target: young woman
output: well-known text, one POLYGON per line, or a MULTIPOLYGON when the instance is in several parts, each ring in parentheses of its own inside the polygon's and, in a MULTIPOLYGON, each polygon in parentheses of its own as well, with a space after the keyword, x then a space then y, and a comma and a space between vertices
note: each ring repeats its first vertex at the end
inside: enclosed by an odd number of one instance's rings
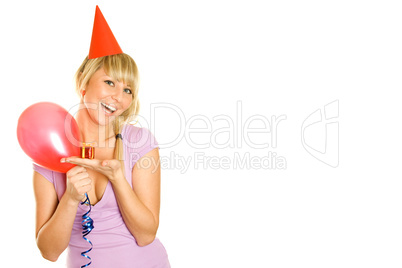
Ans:
POLYGON ((86 58, 76 73, 76 90, 80 97, 80 108, 76 116, 83 141, 92 143, 95 147, 95 159, 83 159, 76 157, 61 159, 61 161, 76 164, 66 174, 56 172, 34 165, 34 189, 36 201, 36 232, 37 244, 43 257, 51 261, 56 261, 62 252, 68 247, 67 267, 80 267, 91 262, 90 267, 102 268, 111 267, 166 268, 170 267, 166 251, 160 241, 155 237, 159 223, 160 191, 160 171, 158 145, 152 134, 146 129, 127 124, 139 111, 137 66, 131 57, 123 53, 90 59, 86 58), (89 206, 81 202, 85 199, 86 192, 92 205, 90 216, 94 222, 94 228, 87 237, 92 245, 82 238, 82 215, 88 211, 89 206), (92 247, 91 251, 86 254, 90 259, 80 254, 92 247))

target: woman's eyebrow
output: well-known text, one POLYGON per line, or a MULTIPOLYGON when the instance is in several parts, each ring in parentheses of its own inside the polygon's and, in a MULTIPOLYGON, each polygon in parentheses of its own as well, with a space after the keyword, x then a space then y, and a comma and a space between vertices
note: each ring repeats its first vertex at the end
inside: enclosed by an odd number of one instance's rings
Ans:
MULTIPOLYGON (((121 81, 116 79, 110 76, 105 74, 106 75, 102 75, 102 77, 106 77, 112 80, 114 80, 120 83, 121 82, 123 81, 121 81)), ((131 84, 127 84, 124 86, 131 88, 132 88, 131 84)))

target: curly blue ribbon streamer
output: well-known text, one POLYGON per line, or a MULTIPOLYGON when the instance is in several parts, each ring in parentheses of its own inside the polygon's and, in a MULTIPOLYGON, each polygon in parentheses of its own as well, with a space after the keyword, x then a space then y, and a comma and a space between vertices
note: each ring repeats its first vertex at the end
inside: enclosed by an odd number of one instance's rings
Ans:
POLYGON ((91 258, 87 255, 86 254, 92 250, 93 245, 91 241, 87 238, 86 237, 92 230, 94 228, 93 224, 93 220, 91 219, 89 215, 91 211, 91 206, 89 198, 86 192, 85 194, 86 198, 80 205, 85 204, 89 205, 89 209, 86 213, 82 215, 82 220, 83 218, 82 224, 83 232, 82 230, 83 238, 83 239, 87 241, 91 246, 89 250, 81 252, 81 256, 86 257, 90 262, 86 264, 81 266, 81 268, 87 267, 92 263, 91 258))

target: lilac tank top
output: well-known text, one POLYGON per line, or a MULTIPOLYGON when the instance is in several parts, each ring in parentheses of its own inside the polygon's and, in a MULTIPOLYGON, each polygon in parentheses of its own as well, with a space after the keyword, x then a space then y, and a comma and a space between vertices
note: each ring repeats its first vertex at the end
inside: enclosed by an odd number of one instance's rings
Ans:
MULTIPOLYGON (((157 237, 151 244, 142 247, 138 246, 135 239, 126 226, 120 213, 113 189, 109 181, 101 199, 96 205, 92 206, 90 217, 94 220, 94 228, 87 237, 93 243, 93 249, 87 255, 91 257, 92 263, 89 267, 104 268, 116 267, 121 268, 170 268, 168 257, 165 248, 157 237)), ((139 128, 132 125, 125 125, 121 133, 123 138, 124 150, 125 176, 132 187, 132 169, 137 161, 143 156, 154 148, 158 148, 158 144, 151 132, 144 128, 139 128)), ((67 263, 67 268, 77 268, 88 263, 90 261, 80 253, 90 248, 90 244, 82 238, 82 228, 81 223, 83 214, 88 211, 88 206, 79 204, 68 248, 67 263)), ((59 200, 61 199, 65 191, 66 185, 66 174, 52 171, 34 164, 34 169, 48 180, 53 183, 59 200)))

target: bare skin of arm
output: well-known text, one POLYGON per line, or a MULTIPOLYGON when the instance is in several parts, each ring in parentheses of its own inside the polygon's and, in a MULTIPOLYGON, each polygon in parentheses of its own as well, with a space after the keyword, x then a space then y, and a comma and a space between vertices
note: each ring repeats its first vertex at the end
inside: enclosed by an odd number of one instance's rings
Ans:
POLYGON ((41 174, 34 172, 33 181, 34 191, 36 202, 36 239, 37 245, 43 257, 48 260, 52 261, 56 261, 60 255, 67 247, 70 240, 71 233, 79 202, 84 198, 84 194, 91 189, 91 181, 86 172, 86 169, 81 167, 74 167, 67 172, 66 191, 59 203, 53 184, 45 179, 41 174))
POLYGON ((155 238, 159 223, 160 199, 160 176, 159 153, 158 149, 153 149, 137 162, 132 171, 132 189, 124 177, 111 181, 117 198, 118 204, 124 220, 128 228, 136 239, 139 246, 144 246, 152 243, 155 238), (142 161, 147 164, 141 165, 142 161))

